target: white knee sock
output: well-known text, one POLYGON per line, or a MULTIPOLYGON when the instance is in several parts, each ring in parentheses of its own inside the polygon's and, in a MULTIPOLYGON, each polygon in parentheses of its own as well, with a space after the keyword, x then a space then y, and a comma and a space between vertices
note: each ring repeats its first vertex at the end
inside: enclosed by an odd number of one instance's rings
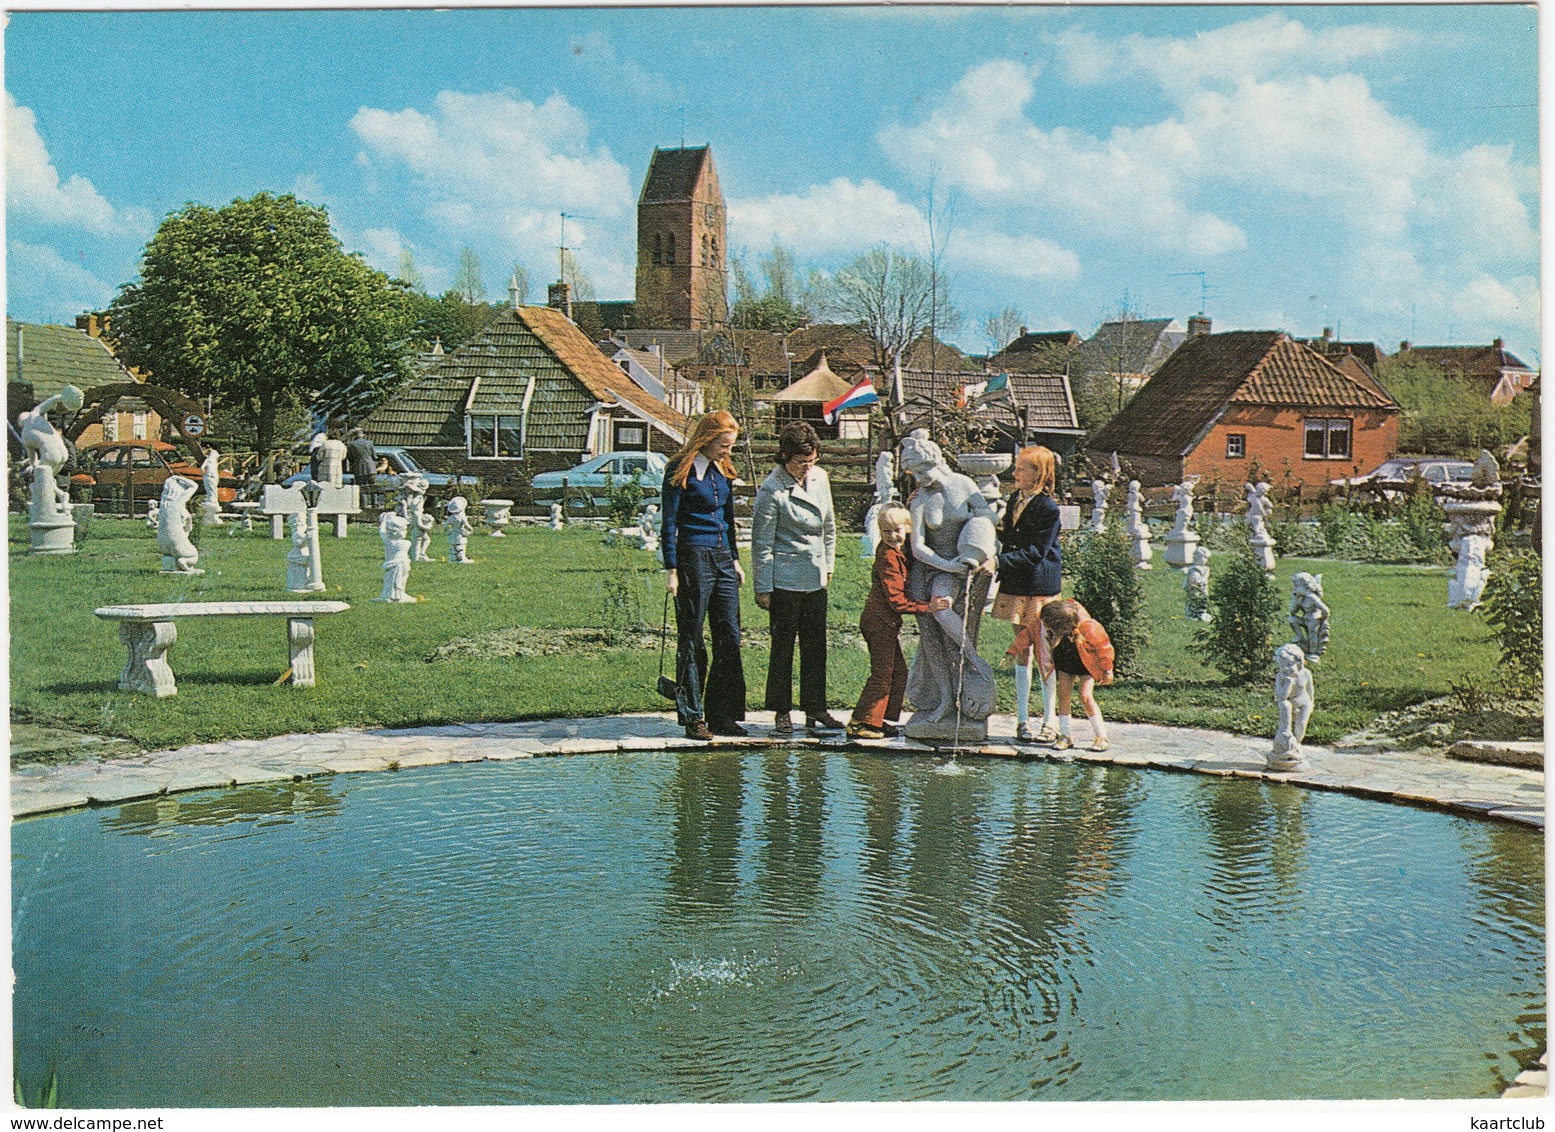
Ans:
POLYGON ((1064 737, 1069 737, 1071 734, 1071 727, 1072 717, 1069 715, 1058 715, 1057 719, 1059 734, 1064 737))
POLYGON ((1015 665, 1014 670, 1016 705, 1016 717, 1018 723, 1024 724, 1029 722, 1029 707, 1032 684, 1032 670, 1030 665, 1015 665))
POLYGON ((1042 683, 1043 711, 1043 728, 1051 727, 1055 718, 1056 694, 1056 670, 1043 678, 1042 683))
POLYGON ((1099 739, 1106 740, 1107 736, 1105 724, 1099 710, 1087 716, 1089 722, 1092 728, 1094 737, 1099 739))

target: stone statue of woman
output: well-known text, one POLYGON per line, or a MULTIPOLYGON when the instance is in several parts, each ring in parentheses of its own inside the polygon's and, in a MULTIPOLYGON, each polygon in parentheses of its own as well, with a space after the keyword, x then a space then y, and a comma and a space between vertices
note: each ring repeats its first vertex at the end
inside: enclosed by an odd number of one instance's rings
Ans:
POLYGON ((908 503, 913 519, 912 561, 909 576, 909 595, 921 602, 945 595, 952 599, 952 608, 918 616, 920 644, 909 671, 907 694, 916 710, 904 730, 909 737, 962 742, 986 738, 986 720, 995 705, 995 682, 992 667, 976 652, 977 634, 997 549, 994 513, 972 478, 949 469, 938 446, 920 429, 902 441, 900 467, 913 476, 918 486, 908 503))

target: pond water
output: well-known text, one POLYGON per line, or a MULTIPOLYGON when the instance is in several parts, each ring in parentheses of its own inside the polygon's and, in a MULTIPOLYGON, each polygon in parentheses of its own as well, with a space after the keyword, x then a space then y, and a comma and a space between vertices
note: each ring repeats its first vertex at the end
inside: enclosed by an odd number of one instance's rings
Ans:
POLYGON ((178 796, 22 822, 13 827, 14 1032, 17 1070, 30 1095, 56 1069, 68 1107, 277 1106, 838 1100, 1118 1100, 1494 1096, 1545 1044, 1543 844, 1537 831, 1272 784, 1079 764, 976 762, 952 777, 927 760, 800 752, 754 751, 583 756, 437 767, 178 796))

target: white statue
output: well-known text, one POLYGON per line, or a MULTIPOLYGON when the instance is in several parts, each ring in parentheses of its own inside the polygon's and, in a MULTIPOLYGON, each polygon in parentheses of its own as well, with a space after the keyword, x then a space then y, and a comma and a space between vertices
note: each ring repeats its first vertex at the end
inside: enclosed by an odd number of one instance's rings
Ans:
POLYGON ((1172 488, 1172 496, 1178 507, 1173 527, 1166 536, 1166 548, 1164 556, 1168 564, 1183 569, 1190 568, 1200 537, 1192 527, 1194 511, 1194 488, 1198 478, 1192 475, 1172 488))
POLYGON ((466 564, 472 562, 467 553, 467 541, 473 527, 467 516, 467 501, 461 496, 453 496, 445 505, 446 517, 443 524, 448 538, 450 563, 466 564))
POLYGON ((294 593, 308 593, 323 589, 322 584, 315 583, 311 568, 311 550, 309 534, 309 520, 306 512, 294 512, 286 517, 290 520, 292 545, 286 556, 287 569, 286 576, 287 591, 294 593))
POLYGON ((1110 486, 1105 479, 1096 478, 1091 480, 1091 485, 1093 504, 1088 530, 1094 532, 1100 532, 1104 529, 1110 486))
POLYGON ((1306 666, 1306 657, 1298 644, 1282 645, 1275 653, 1277 669, 1275 692, 1278 721, 1267 769, 1271 771, 1286 772, 1306 769, 1302 746, 1314 703, 1314 684, 1312 674, 1306 666))
POLYGON ((1153 553, 1148 525, 1143 516, 1141 486, 1139 480, 1131 480, 1128 485, 1126 501, 1126 516, 1125 533, 1131 543, 1131 553, 1137 569, 1152 569, 1150 561, 1153 553))
POLYGON ((974 480, 947 467, 940 449, 922 430, 915 430, 901 445, 901 467, 915 477, 918 487, 908 504, 913 518, 913 541, 908 593, 917 602, 948 596, 953 603, 949 609, 918 615, 920 643, 908 673, 907 696, 916 710, 905 730, 910 737, 948 739, 956 742, 986 738, 986 721, 995 704, 995 684, 992 666, 977 653, 978 628, 990 581, 988 566, 997 556, 997 540, 993 509, 974 480))
POLYGON ((210 448, 202 464, 202 483, 204 495, 201 505, 201 523, 207 526, 221 526, 223 522, 220 516, 219 487, 219 453, 216 449, 210 448))
POLYGON ((1328 644, 1330 611, 1323 599, 1322 575, 1298 571, 1292 578, 1292 595, 1288 619, 1294 634, 1293 642, 1300 647, 1308 662, 1317 665, 1328 644))
POLYGON ((425 504, 430 485, 424 477, 411 473, 404 478, 400 491, 400 498, 406 517, 409 521, 413 540, 412 560, 419 562, 433 562, 429 550, 435 519, 425 513, 425 504))
POLYGON ((1209 589, 1209 567, 1210 551, 1208 547, 1200 545, 1195 549, 1192 565, 1188 568, 1185 578, 1185 615, 1191 620, 1207 622, 1212 620, 1208 605, 1209 589))
POLYGON ((1269 495, 1270 485, 1266 482, 1246 483, 1245 491, 1248 507, 1246 519, 1249 529, 1249 543, 1264 570, 1271 573, 1275 570, 1274 541, 1267 528, 1267 522, 1273 512, 1273 505, 1269 495))
POLYGON ((640 548, 647 551, 657 552, 659 548, 660 531, 661 523, 659 505, 650 503, 645 508, 639 520, 640 540, 640 548))
POLYGON ((21 441, 30 456, 33 476, 29 513, 29 525, 32 553, 65 554, 74 552, 75 525, 68 493, 58 482, 58 477, 69 456, 69 448, 63 436, 47 418, 47 413, 59 407, 75 413, 83 406, 83 394, 76 386, 66 385, 61 390, 18 418, 21 441))
POLYGON ((485 512, 485 520, 490 529, 491 537, 505 537, 505 528, 511 524, 511 510, 514 504, 513 500, 489 498, 479 501, 485 512))
POLYGON ((874 479, 875 489, 875 504, 886 504, 891 502, 898 496, 894 484, 896 469, 895 453, 884 449, 878 456, 875 465, 874 479))
POLYGON ((157 527, 157 544, 162 553, 162 573, 175 573, 193 576, 203 574, 203 570, 196 569, 199 553, 191 538, 194 521, 186 506, 199 489, 194 481, 180 475, 171 475, 164 483, 159 505, 159 519, 157 527))
POLYGON ((550 506, 549 512, 549 527, 553 530, 561 530, 564 525, 564 519, 563 510, 561 504, 557 502, 553 502, 550 506))
POLYGON ((1448 517, 1448 546, 1457 555, 1454 576, 1449 580, 1448 608, 1471 610, 1479 606, 1489 574, 1486 565, 1493 543, 1496 519, 1502 509, 1498 462, 1489 451, 1482 450, 1470 484, 1445 484, 1435 490, 1448 517))
POLYGON ((379 529, 384 549, 383 571, 384 575, 383 589, 378 601, 398 603, 413 603, 415 598, 407 595, 406 590, 411 567, 411 541, 409 535, 409 519, 395 511, 387 511, 380 517, 379 529))
POLYGON ((149 530, 156 532, 159 524, 160 499, 148 500, 148 508, 145 520, 145 524, 149 530))
POLYGON ((321 470, 319 481, 336 487, 344 486, 343 471, 348 449, 342 441, 332 436, 327 436, 320 446, 321 470))

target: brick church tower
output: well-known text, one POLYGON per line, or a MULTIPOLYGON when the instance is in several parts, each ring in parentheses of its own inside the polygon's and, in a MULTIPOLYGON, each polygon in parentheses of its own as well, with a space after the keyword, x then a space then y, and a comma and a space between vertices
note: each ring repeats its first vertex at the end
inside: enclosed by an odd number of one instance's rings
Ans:
POLYGON ((728 322, 726 209, 709 147, 703 147, 655 150, 638 203, 638 239, 634 325, 641 328, 699 330, 728 322))

